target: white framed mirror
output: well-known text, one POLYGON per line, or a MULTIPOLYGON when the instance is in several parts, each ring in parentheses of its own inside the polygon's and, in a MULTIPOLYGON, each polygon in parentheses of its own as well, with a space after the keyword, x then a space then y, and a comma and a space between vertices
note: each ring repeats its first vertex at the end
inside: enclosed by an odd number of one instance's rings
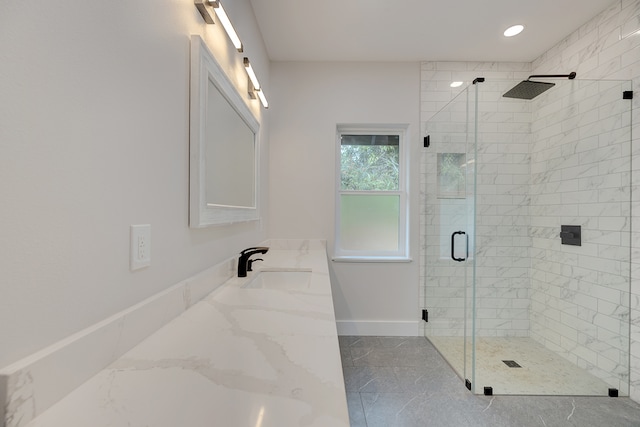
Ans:
POLYGON ((259 219, 258 198, 258 170, 259 148, 258 139, 259 123, 200 36, 194 34, 191 38, 190 113, 190 204, 189 225, 193 228, 197 228, 259 219))

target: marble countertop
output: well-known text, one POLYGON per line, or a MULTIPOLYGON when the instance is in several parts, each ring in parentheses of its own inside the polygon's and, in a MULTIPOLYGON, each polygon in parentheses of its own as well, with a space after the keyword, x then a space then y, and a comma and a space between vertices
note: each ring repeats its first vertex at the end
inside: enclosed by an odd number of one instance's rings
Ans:
POLYGON ((232 278, 178 317, 163 327, 29 423, 30 427, 142 426, 165 427, 187 426, 262 427, 315 426, 320 427, 349 426, 348 414, 325 250, 270 250, 254 267, 263 270, 312 270, 311 279, 303 288, 294 290, 250 289, 243 288, 259 271, 251 272, 247 278, 232 278))

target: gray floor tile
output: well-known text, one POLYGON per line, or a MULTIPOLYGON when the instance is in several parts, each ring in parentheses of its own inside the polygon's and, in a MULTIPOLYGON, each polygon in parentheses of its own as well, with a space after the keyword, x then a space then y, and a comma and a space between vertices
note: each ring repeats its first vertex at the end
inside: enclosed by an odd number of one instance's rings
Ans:
POLYGON ((404 366, 423 367, 428 365, 433 356, 426 348, 412 347, 383 347, 379 348, 371 347, 364 347, 362 348, 351 348, 351 354, 354 366, 404 366))
POLYGON ((399 382, 393 367, 382 367, 357 366, 353 367, 347 367, 343 368, 346 390, 349 392, 396 392, 400 391, 399 382))
POLYGON ((351 427, 411 427, 415 426, 456 427, 581 426, 640 427, 640 405, 627 398, 548 396, 484 396, 471 394, 464 386, 463 382, 429 342, 421 337, 340 337, 341 350, 351 427))
POLYGON ((465 397, 454 398, 436 393, 422 392, 424 393, 361 393, 363 407, 368 427, 381 427, 446 426, 469 427, 478 425, 476 420, 468 410, 471 405, 465 397))
POLYGON ((439 390, 456 393, 465 393, 467 392, 463 385, 462 380, 446 366, 425 369, 424 367, 394 367, 393 369, 396 376, 399 391, 406 392, 414 392, 418 393, 427 390, 439 390))
POLYGON ((378 337, 380 347, 386 348, 384 347, 397 348, 401 347, 404 348, 426 348, 431 346, 427 339, 423 337, 378 337))
POLYGON ((353 362, 351 354, 351 349, 347 347, 345 347, 341 345, 340 348, 341 359, 343 368, 353 366, 353 362))
POLYGON ((339 336, 339 342, 340 346, 352 348, 373 347, 380 347, 380 342, 379 337, 371 336, 339 336))

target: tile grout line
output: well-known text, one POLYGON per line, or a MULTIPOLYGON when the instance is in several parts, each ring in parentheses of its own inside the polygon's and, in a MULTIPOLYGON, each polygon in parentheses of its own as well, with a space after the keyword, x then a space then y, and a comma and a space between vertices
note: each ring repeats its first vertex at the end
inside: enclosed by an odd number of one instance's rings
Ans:
POLYGON ((366 412, 364 408, 364 404, 362 399, 362 395, 359 391, 358 393, 358 396, 360 400, 360 404, 361 406, 364 419, 365 425, 364 427, 368 427, 367 417, 366 412))

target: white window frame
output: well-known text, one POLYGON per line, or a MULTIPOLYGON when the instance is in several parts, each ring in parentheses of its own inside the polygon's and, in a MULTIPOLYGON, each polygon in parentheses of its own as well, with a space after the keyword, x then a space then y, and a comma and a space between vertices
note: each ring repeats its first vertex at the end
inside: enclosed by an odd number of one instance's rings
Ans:
POLYGON ((407 262, 411 261, 409 254, 408 214, 409 210, 408 183, 409 169, 408 154, 409 140, 408 124, 374 125, 352 125, 342 124, 337 126, 336 135, 336 180, 334 255, 332 259, 339 262, 407 262), (357 191, 341 189, 341 138, 343 134, 356 135, 399 135, 399 190, 379 191, 357 191), (397 251, 356 250, 346 250, 341 247, 341 198, 343 194, 394 195, 399 195, 398 247, 397 251))

